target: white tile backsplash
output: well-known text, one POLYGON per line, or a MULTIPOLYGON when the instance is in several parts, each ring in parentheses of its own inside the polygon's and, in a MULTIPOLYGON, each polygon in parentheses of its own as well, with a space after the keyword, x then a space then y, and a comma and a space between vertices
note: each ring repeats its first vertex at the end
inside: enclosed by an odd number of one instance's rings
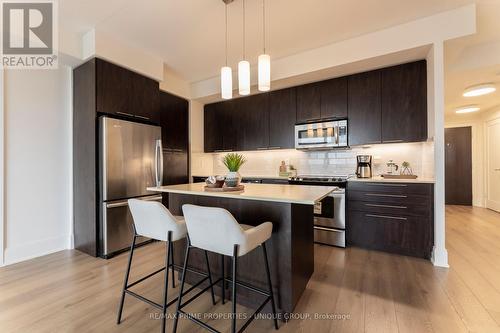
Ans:
MULTIPOLYGON (((298 174, 309 175, 346 175, 355 173, 357 155, 373 155, 374 175, 380 175, 386 171, 386 163, 391 159, 400 166, 404 160, 410 162, 414 174, 424 178, 434 178, 434 145, 432 141, 422 143, 407 143, 375 145, 368 147, 357 147, 347 150, 316 152, 299 151, 291 149, 287 150, 241 152, 247 159, 247 163, 241 168, 240 173, 244 176, 277 176, 279 172, 279 166, 283 160, 292 165, 298 170, 298 174)), ((192 154, 192 165, 197 165, 196 172, 191 173, 200 175, 219 174, 226 174, 226 169, 220 160, 225 154, 192 154), (206 167, 207 172, 198 168, 207 164, 207 159, 212 159, 213 168, 206 167), (199 158, 203 159, 203 163, 197 162, 199 158)))

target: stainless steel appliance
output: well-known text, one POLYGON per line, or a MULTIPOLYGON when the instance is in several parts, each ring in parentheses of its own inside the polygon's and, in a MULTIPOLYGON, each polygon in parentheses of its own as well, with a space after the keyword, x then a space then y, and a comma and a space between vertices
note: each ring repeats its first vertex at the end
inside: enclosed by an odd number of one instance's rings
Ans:
POLYGON ((318 149, 335 148, 348 147, 348 131, 347 120, 335 120, 337 121, 332 121, 304 124, 295 125, 295 149, 318 149))
POLYGON ((346 247, 345 229, 346 225, 345 208, 345 189, 347 181, 347 176, 297 176, 289 179, 289 184, 294 184, 320 186, 335 186, 336 190, 327 197, 314 205, 314 240, 317 243, 341 247, 346 247))
POLYGON ((372 176, 372 156, 370 155, 358 155, 357 158, 357 165, 356 174, 358 178, 371 178, 372 176))
MULTIPOLYGON (((139 198, 145 200, 161 201, 162 197, 146 190, 147 187, 162 185, 163 163, 161 141, 161 127, 106 117, 100 117, 99 122, 99 173, 100 197, 99 256, 106 258, 129 247, 133 233, 132 217, 128 208, 127 199, 132 198, 139 198)), ((137 244, 149 241, 145 238, 141 238, 137 244)))

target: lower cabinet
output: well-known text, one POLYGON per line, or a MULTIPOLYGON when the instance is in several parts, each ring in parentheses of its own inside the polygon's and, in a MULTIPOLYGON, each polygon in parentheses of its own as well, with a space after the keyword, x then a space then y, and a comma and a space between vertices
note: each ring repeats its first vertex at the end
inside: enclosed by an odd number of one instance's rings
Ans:
POLYGON ((346 235, 348 245, 400 254, 425 258, 430 258, 433 242, 433 184, 425 184, 377 183, 360 183, 354 182, 348 184, 347 219, 346 235))

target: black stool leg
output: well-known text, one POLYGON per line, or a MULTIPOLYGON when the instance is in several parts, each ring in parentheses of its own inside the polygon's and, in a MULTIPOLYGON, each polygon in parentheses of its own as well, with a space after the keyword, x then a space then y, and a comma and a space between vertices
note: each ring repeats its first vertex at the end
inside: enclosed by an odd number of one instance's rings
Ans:
POLYGON ((225 280, 225 266, 224 268, 225 259, 224 255, 221 255, 221 271, 222 281, 221 286, 222 292, 221 290, 222 298, 222 304, 225 304, 225 289, 226 285, 225 280))
POLYGON ((209 261, 208 254, 208 253, 205 249, 205 256, 207 268, 209 282, 211 286, 211 294, 213 305, 217 304, 216 303, 215 298, 213 285, 211 273, 209 261))
POLYGON ((238 245, 234 245, 232 260, 232 316, 231 331, 232 333, 236 333, 236 277, 237 271, 238 245))
POLYGON ((120 324, 121 320, 122 312, 124 304, 125 294, 126 288, 127 290, 129 276, 135 245, 137 235, 136 235, 134 231, 134 234, 130 251, 128 263, 127 268, 125 275, 125 278, 119 308, 117 320, 117 324, 120 324))
POLYGON ((266 269, 266 273, 267 277, 268 287, 271 299, 272 310, 274 318, 275 329, 278 330, 278 320, 276 314, 276 310, 274 297, 271 279, 269 266, 266 247, 265 242, 260 245, 262 246, 266 269))
POLYGON ((173 243, 171 242, 169 242, 170 245, 169 252, 171 259, 170 263, 171 267, 172 281, 172 288, 175 288, 175 276, 174 271, 175 273, 174 266, 174 250, 173 243))
POLYGON ((173 326, 173 333, 176 333, 178 321, 180 314, 180 307, 182 303, 182 295, 184 291, 184 288, 186 276, 186 272, 188 261, 190 250, 190 242, 188 237, 187 242, 185 257, 182 274, 181 281, 180 289, 177 304, 177 308, 173 326))
POLYGON ((170 262, 170 258, 171 252, 170 254, 171 242, 171 232, 169 232, 168 235, 168 240, 165 248, 166 252, 165 255, 165 266, 164 287, 163 304, 162 313, 162 317, 161 332, 165 333, 166 327, 166 316, 167 304, 168 288, 169 268, 170 262))

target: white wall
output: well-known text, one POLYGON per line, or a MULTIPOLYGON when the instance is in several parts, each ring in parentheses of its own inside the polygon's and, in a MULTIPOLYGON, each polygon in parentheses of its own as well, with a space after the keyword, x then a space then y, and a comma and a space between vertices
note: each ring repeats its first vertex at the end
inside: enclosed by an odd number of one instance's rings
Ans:
POLYGON ((4 225, 5 239, 5 265, 71 247, 72 183, 71 178, 72 162, 72 127, 71 120, 72 100, 71 69, 62 66, 59 70, 8 70, 5 74, 5 217, 4 225))

